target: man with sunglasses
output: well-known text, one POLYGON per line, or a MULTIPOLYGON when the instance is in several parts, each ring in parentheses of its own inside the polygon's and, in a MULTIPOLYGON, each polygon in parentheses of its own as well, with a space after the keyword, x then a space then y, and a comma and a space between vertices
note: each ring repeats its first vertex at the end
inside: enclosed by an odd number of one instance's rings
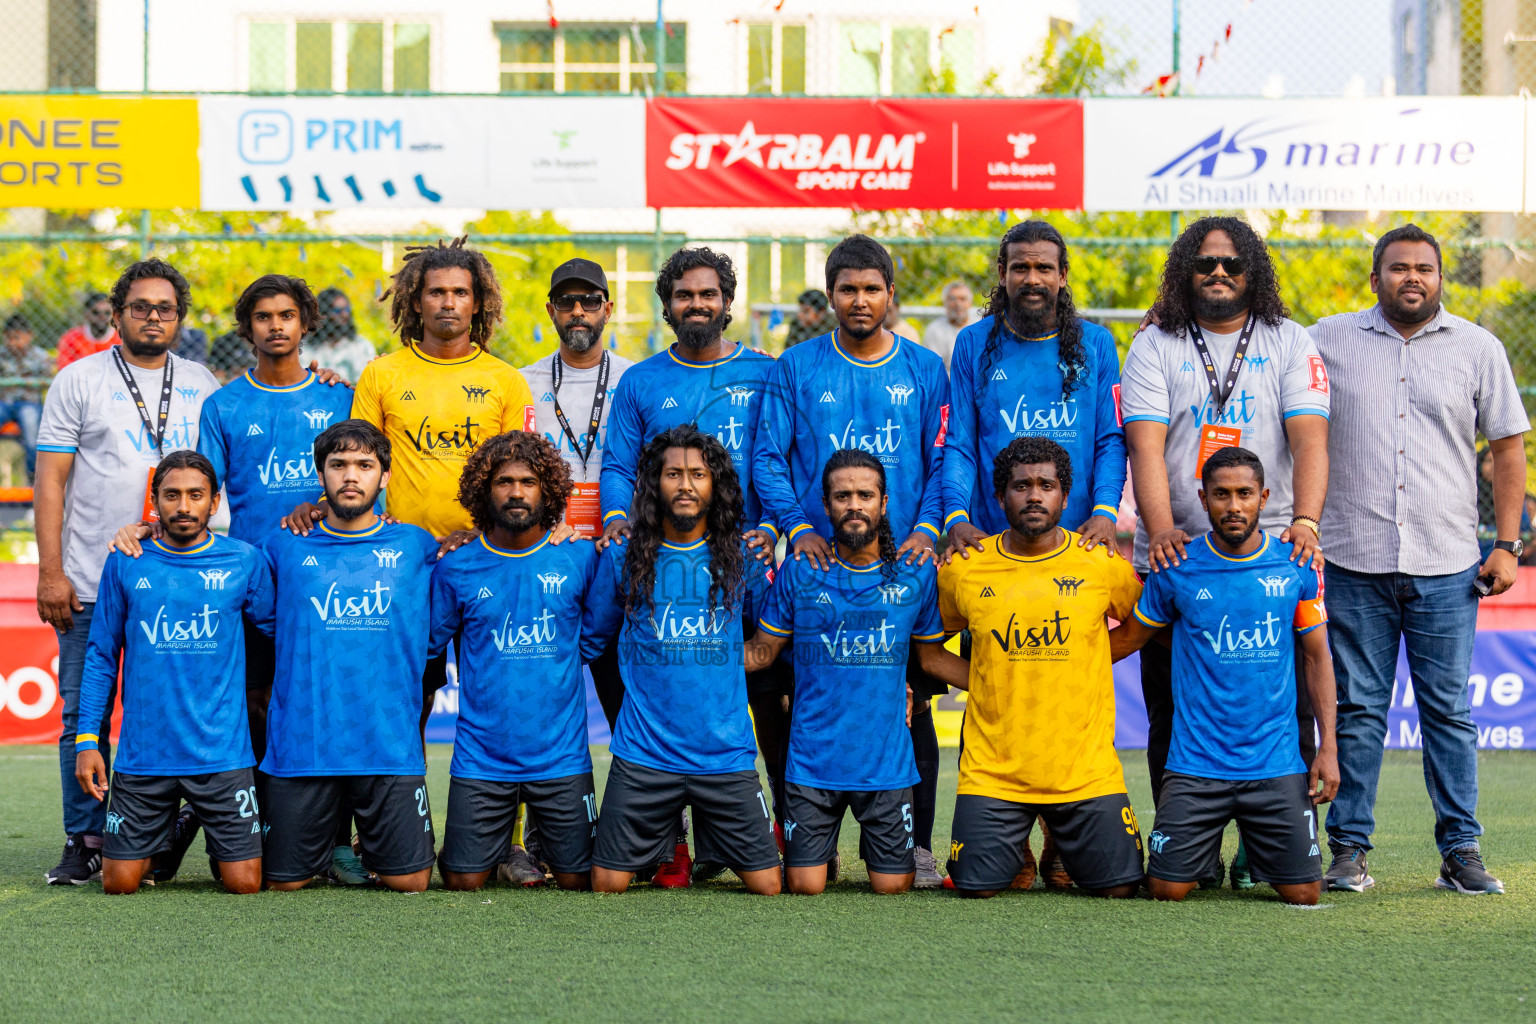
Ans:
MULTIPOLYGON (((1269 470, 1270 500, 1260 515, 1258 528, 1275 535, 1295 564, 1322 568, 1317 535, 1328 481, 1328 374, 1309 334, 1290 318, 1279 293, 1274 265, 1262 238, 1245 222, 1235 217, 1206 217, 1192 223, 1172 245, 1147 327, 1133 341, 1123 369, 1121 407, 1138 515, 1133 564, 1143 576, 1182 564, 1190 541, 1209 527, 1200 499, 1200 475, 1206 458, 1223 447, 1245 447, 1269 470)), ((1141 652, 1142 684, 1149 724, 1147 753, 1154 801, 1160 800, 1174 717, 1170 648, 1150 643, 1141 652)), ((1316 752, 1311 710, 1301 679, 1297 684, 1297 708, 1301 754, 1309 766, 1316 752)), ((1241 846, 1231 866, 1234 889, 1252 886, 1241 846)), ((1205 881, 1221 881, 1219 860, 1205 881)))
POLYGON ((123 523, 151 517, 149 483, 163 454, 196 447, 201 405, 220 385, 205 367, 172 354, 189 301, 189 287, 179 271, 161 259, 147 259, 128 266, 111 290, 112 321, 121 343, 72 362, 58 373, 46 398, 40 427, 34 504, 39 561, 38 614, 57 630, 60 647, 58 673, 64 720, 59 746, 66 844, 60 863, 45 876, 50 885, 83 885, 99 873, 107 807, 79 789, 74 773, 76 733, 99 734, 103 763, 109 768, 108 721, 88 723, 78 721, 81 682, 98 584, 112 537, 123 523))

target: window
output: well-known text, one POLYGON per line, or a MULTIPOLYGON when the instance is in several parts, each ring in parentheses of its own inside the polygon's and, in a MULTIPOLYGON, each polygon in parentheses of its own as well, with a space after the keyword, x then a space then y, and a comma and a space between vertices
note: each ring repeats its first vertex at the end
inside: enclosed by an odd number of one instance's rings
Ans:
MULTIPOLYGON (((643 92, 654 88, 656 69, 653 53, 656 40, 653 26, 637 22, 628 24, 566 23, 555 29, 541 23, 495 25, 500 47, 500 87, 502 92, 605 93, 643 92)), ((686 23, 667 23, 661 63, 666 91, 686 91, 686 23)))
POLYGON ((835 39, 839 51, 833 66, 837 77, 834 92, 845 95, 908 95, 934 91, 937 83, 939 91, 974 92, 978 76, 977 29, 972 25, 926 25, 872 22, 839 22, 835 39))
POLYGON ((252 21, 248 25, 248 89, 257 92, 357 92, 361 93, 422 92, 431 91, 431 26, 425 23, 385 21, 301 21, 291 20, 252 21))
POLYGON ((804 25, 776 23, 751 23, 747 27, 747 92, 765 94, 803 94, 806 90, 806 29, 804 25))

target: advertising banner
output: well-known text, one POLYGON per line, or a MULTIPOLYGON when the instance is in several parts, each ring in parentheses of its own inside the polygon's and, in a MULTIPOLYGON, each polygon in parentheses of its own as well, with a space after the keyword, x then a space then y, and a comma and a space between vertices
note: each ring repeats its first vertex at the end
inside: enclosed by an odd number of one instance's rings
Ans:
POLYGON ((1387 98, 1286 100, 1222 99, 1091 99, 1084 102, 1084 208, 1103 211, 1292 208, 1355 210, 1519 211, 1523 210, 1526 142, 1524 100, 1519 97, 1406 97, 1387 98))
POLYGON ((197 105, 196 99, 120 98, 80 96, 0 96, 0 206, 64 208, 151 208, 194 207, 198 206, 197 105))
POLYGON ((711 207, 978 208, 1017 207, 1067 209, 1081 206, 1083 165, 1082 104, 1074 100, 941 99, 797 99, 747 98, 656 98, 647 104, 646 147, 646 198, 651 207, 711 207))
POLYGON ((203 207, 214 210, 320 210, 364 207, 530 209, 643 207, 644 183, 635 166, 644 148, 644 100, 637 97, 473 97, 362 98, 206 97, 201 100, 203 207))

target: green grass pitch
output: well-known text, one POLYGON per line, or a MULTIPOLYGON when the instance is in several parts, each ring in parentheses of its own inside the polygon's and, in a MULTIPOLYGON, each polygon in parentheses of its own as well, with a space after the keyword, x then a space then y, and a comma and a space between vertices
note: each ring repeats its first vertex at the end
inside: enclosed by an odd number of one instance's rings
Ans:
MULTIPOLYGON (((1418 755, 1389 751, 1382 778, 1373 892, 1327 895, 1316 911, 1286 909, 1268 889, 1195 893, 1185 905, 1099 901, 1068 893, 1009 893, 989 902, 962 901, 945 891, 876 898, 865 890, 851 818, 842 837, 845 880, 822 897, 752 898, 725 884, 672 893, 638 886, 622 897, 492 888, 474 895, 433 890, 414 896, 334 889, 231 898, 211 884, 199 840, 177 881, 130 897, 105 898, 97 885, 59 890, 41 882, 61 846, 55 752, 49 747, 0 747, 0 1021, 326 1021, 877 1021, 893 1024, 924 1021, 1483 1021, 1536 1019, 1536 753, 1484 753, 1481 760, 1485 855, 1511 894, 1473 898, 1436 890, 1431 818, 1418 755)), ((1142 755, 1125 752, 1132 799, 1146 833, 1154 821, 1142 755)), ((956 780, 953 751, 945 751, 936 839, 945 850, 956 780)), ((446 800, 449 748, 430 749, 430 782, 439 833, 446 800)), ((600 793, 607 751, 595 747, 600 793)))

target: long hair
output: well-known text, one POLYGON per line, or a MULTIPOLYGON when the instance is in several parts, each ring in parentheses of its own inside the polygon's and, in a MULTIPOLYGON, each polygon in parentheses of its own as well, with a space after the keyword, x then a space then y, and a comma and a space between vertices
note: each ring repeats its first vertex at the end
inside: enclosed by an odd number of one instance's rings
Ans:
MULTIPOLYGON (((1069 254, 1064 238, 1054 226, 1039 220, 1027 220, 1014 225, 1001 237, 997 257, 998 281, 991 290, 985 314, 992 319, 983 351, 978 381, 987 381, 992 366, 1000 353, 1010 302, 1003 279, 1010 244, 1048 242, 1058 248, 1060 273, 1065 278, 1069 269, 1069 254)), ((1082 328, 1070 287, 1064 281, 1057 295, 1055 314, 1058 350, 1058 366, 1062 374, 1062 399, 1067 399, 1072 392, 1085 385, 1087 358, 1082 339, 1082 328)))
MULTIPOLYGON (((830 496, 832 475, 841 469, 858 468, 873 470, 878 477, 880 494, 885 497, 887 483, 884 465, 871 454, 862 450, 844 448, 834 452, 825 465, 822 474, 822 490, 824 502, 830 496)), ((883 516, 877 533, 878 551, 882 576, 893 581, 897 572, 897 550, 891 530, 888 516, 883 516)))
POLYGON ((740 482, 729 454, 718 439, 697 429, 693 424, 682 424, 655 436, 643 449, 638 462, 630 522, 632 534, 626 546, 624 573, 626 615, 636 615, 642 608, 653 611, 657 556, 664 538, 663 523, 667 510, 662 501, 660 483, 665 454, 671 448, 699 450, 712 476, 712 497, 706 513, 710 579, 708 603, 711 610, 730 607, 740 599, 746 567, 740 539, 744 500, 740 482))
POLYGON ((1207 235, 1218 230, 1226 233, 1244 262, 1249 308, 1256 319, 1272 326, 1277 326, 1290 315, 1279 293, 1276 273, 1271 256, 1264 242, 1247 222, 1231 216, 1212 216, 1199 219, 1186 228, 1170 247, 1152 314, 1163 331, 1183 336, 1194 321, 1193 264, 1207 235))
POLYGON ((568 464, 555 447, 542 434, 520 431, 510 431, 485 440, 468 458, 460 478, 457 497, 459 504, 468 511, 476 528, 488 534, 497 522, 497 511, 491 496, 491 480, 500 467, 510 461, 526 464, 538 479, 541 491, 542 512, 538 526, 551 530, 563 517, 573 486, 568 464))
POLYGON ((461 236, 445 246, 440 240, 436 245, 407 247, 400 269, 393 275, 391 287, 382 294, 381 300, 392 297, 390 313, 392 323, 403 342, 419 341, 423 338, 424 324, 420 312, 415 309, 415 303, 421 296, 426 274, 430 270, 457 268, 468 271, 472 280, 473 295, 479 304, 479 311, 473 315, 469 335, 471 342, 483 350, 487 349, 490 337, 503 316, 503 301, 495 271, 482 253, 466 246, 467 236, 461 236))

